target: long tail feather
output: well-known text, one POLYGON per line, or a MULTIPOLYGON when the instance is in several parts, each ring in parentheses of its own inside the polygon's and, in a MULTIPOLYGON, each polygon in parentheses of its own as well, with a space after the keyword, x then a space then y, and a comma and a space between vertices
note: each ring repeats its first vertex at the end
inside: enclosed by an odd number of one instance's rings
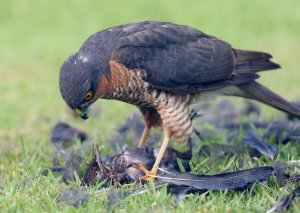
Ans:
POLYGON ((291 114, 299 118, 300 120, 300 109, 294 106, 283 98, 273 92, 267 88, 260 84, 254 81, 245 84, 241 84, 237 86, 247 93, 247 98, 249 98, 257 100, 271 106, 276 108, 289 114, 291 114))

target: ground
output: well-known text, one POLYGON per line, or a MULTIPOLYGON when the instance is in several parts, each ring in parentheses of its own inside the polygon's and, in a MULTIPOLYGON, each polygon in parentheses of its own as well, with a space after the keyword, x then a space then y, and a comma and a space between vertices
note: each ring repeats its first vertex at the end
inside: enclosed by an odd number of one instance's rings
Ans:
MULTIPOLYGON (((76 208, 66 204, 56 203, 55 198, 64 186, 56 175, 40 176, 41 169, 51 165, 51 149, 49 141, 50 130, 57 121, 64 120, 84 130, 93 137, 94 142, 100 142, 101 152, 107 154, 111 151, 105 141, 113 132, 114 128, 126 118, 136 108, 119 102, 105 101, 98 101, 96 107, 101 112, 87 121, 75 119, 69 114, 59 92, 58 85, 58 74, 61 64, 71 53, 75 52, 89 35, 107 27, 135 21, 150 20, 168 21, 192 26, 227 41, 237 48, 253 50, 261 50, 271 53, 274 57, 274 61, 282 65, 282 70, 264 73, 260 81, 289 100, 299 100, 299 87, 300 77, 298 64, 300 60, 299 46, 300 30, 299 1, 260 0, 246 1, 233 0, 224 2, 216 1, 158 1, 88 1, 52 1, 14 0, 1 3, 0 14, 1 29, 0 38, 1 59, 0 70, 1 111, 0 116, 0 208, 9 212, 23 211, 32 212, 74 212, 98 211, 107 208, 106 194, 94 195, 86 205, 76 208)), ((116 211, 153 211, 163 212, 167 210, 193 212, 225 212, 262 212, 270 208, 278 198, 290 192, 289 188, 280 189, 271 179, 269 184, 257 184, 243 192, 233 192, 227 191, 211 193, 207 196, 191 195, 183 202, 175 206, 165 189, 158 191, 152 191, 147 194, 129 198, 125 205, 116 206, 116 211)), ((196 172, 204 172, 212 168, 211 174, 237 168, 238 157, 233 157, 215 161, 204 157, 195 160, 196 172)), ((300 159, 299 145, 279 146, 278 159, 285 161, 300 159)), ((270 119, 281 115, 277 111, 265 108, 261 119, 270 119)), ((246 166, 267 165, 272 161, 263 158, 255 160, 250 159, 246 166)), ((205 143, 220 142, 224 139, 220 135, 205 143)))

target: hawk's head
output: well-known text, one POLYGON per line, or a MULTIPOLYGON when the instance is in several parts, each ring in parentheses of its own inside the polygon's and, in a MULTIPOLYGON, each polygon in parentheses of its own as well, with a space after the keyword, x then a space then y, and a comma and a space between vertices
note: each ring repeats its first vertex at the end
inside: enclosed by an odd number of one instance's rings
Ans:
POLYGON ((87 114, 87 110, 90 105, 95 102, 97 98, 95 94, 96 94, 98 85, 98 73, 99 67, 98 63, 99 59, 97 59, 93 54, 86 52, 82 52, 80 51, 70 56, 61 67, 60 71, 59 80, 60 91, 63 98, 69 107, 75 110, 77 114, 81 116, 81 118, 86 119, 88 118, 87 114))

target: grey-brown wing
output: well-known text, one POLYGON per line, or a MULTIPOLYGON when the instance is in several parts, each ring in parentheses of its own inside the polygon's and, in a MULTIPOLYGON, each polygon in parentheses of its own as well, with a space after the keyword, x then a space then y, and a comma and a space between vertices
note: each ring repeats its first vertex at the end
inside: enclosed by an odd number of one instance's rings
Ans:
POLYGON ((113 51, 112 58, 123 64, 130 69, 141 69, 146 72, 146 76, 145 80, 155 87, 177 93, 187 93, 205 90, 209 90, 223 87, 231 84, 235 81, 247 81, 256 77, 254 76, 243 75, 241 79, 233 76, 234 64, 234 55, 231 47, 228 43, 207 35, 195 29, 185 26, 166 23, 150 23, 149 27, 145 26, 139 31, 135 31, 120 40, 117 48, 113 51))

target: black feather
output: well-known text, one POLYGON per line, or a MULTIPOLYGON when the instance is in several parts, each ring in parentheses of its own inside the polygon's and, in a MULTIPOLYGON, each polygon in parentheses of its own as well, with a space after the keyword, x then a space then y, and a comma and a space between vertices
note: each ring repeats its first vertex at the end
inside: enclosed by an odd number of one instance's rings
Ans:
POLYGON ((285 112, 289 114, 291 114, 299 118, 300 118, 300 109, 295 106, 294 106, 283 98, 273 92, 267 88, 260 84, 254 81, 245 84, 241 84, 237 86, 247 93, 247 98, 251 98, 259 101, 266 104, 285 112))
POLYGON ((269 213, 277 211, 281 211, 289 209, 289 208, 291 205, 296 196, 300 194, 300 187, 298 187, 294 189, 292 193, 291 193, 287 196, 280 199, 271 209, 266 212, 269 213))
POLYGON ((281 67, 277 64, 269 60, 273 57, 270 54, 262 52, 233 49, 233 50, 235 57, 234 61, 235 65, 235 72, 240 74, 243 73, 257 72, 260 71, 271 70, 276 69, 281 67))
POLYGON ((250 147, 255 149, 261 153, 266 155, 267 156, 272 159, 276 155, 277 151, 277 147, 274 145, 263 140, 263 138, 259 137, 259 136, 252 132, 245 132, 244 135, 244 139, 243 137, 242 143, 246 144, 250 147))
POLYGON ((168 173, 161 175, 157 175, 156 178, 161 181, 171 184, 187 186, 194 188, 192 189, 209 190, 213 190, 236 189, 240 189, 244 188, 253 183, 257 181, 265 180, 272 175, 273 171, 273 167, 269 167, 260 167, 244 170, 214 175, 197 175, 185 173, 180 173, 176 172, 168 173))

